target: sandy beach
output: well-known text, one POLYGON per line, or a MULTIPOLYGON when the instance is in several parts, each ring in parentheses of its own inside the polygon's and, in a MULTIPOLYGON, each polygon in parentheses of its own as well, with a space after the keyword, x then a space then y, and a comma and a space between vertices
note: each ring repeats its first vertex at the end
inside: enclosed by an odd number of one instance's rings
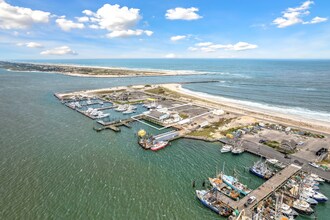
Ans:
POLYGON ((225 111, 243 115, 247 115, 255 118, 260 120, 272 122, 279 123, 290 126, 295 127, 303 128, 311 131, 315 131, 327 134, 330 134, 330 123, 324 121, 320 121, 292 114, 287 113, 283 113, 272 110, 259 108, 255 106, 251 106, 245 105, 238 101, 232 100, 225 98, 192 91, 184 88, 179 84, 162 84, 162 86, 174 92, 179 93, 183 97, 191 99, 194 103, 202 105, 206 105, 210 107, 217 108, 221 108, 225 111))
POLYGON ((106 78, 123 77, 137 77, 160 76, 167 76, 186 75, 190 75, 201 74, 203 73, 193 71, 173 70, 172 71, 168 70, 139 69, 135 69, 115 67, 90 66, 67 64, 38 63, 24 63, 8 62, 0 61, 0 67, 6 69, 7 71, 24 72, 40 72, 61 74, 69 76, 80 77, 106 78))

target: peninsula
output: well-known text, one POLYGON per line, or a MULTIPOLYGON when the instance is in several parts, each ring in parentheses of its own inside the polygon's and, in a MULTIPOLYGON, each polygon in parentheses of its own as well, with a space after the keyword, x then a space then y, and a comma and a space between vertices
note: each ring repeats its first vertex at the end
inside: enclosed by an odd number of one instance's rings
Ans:
POLYGON ((129 77, 136 76, 134 77, 141 76, 165 76, 182 75, 186 75, 197 74, 190 71, 163 71, 151 70, 153 71, 145 70, 138 70, 121 68, 109 67, 84 66, 64 64, 52 64, 32 63, 14 62, 0 61, 0 68, 6 69, 10 71, 33 72, 45 72, 56 73, 73 76, 88 77, 129 77))

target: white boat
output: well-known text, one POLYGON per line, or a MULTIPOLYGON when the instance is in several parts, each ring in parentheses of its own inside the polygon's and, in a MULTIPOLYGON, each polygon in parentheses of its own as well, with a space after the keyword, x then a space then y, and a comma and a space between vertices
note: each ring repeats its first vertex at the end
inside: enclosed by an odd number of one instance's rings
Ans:
POLYGON ((92 104, 91 100, 88 99, 86 102, 87 105, 91 105, 92 104))
POLYGON ((314 211, 306 201, 301 200, 297 200, 293 202, 293 207, 292 205, 293 209, 294 209, 299 213, 307 215, 310 215, 314 213, 314 211))
POLYGON ((318 182, 323 183, 325 182, 325 180, 321 178, 317 175, 312 173, 311 175, 310 173, 310 177, 314 180, 318 182))
POLYGON ((232 149, 232 154, 236 155, 240 154, 244 152, 244 149, 242 148, 236 147, 232 149))
POLYGON ((231 152, 233 148, 233 146, 229 145, 225 145, 221 148, 220 152, 221 150, 221 153, 224 153, 231 152))
POLYGON ((299 214, 288 205, 284 203, 283 202, 280 208, 281 213, 286 216, 289 217, 297 217, 299 214))
POLYGON ((135 113, 134 107, 131 105, 129 105, 126 111, 123 111, 123 114, 130 114, 135 113))
POLYGON ((126 111, 128 107, 127 105, 119 105, 115 110, 115 111, 122 112, 126 111))
POLYGON ((314 199, 312 198, 305 194, 306 193, 301 192, 299 196, 300 199, 305 201, 311 205, 316 205, 319 203, 314 199))
POLYGON ((325 202, 329 199, 326 196, 321 193, 316 191, 311 188, 303 188, 303 191, 302 192, 309 197, 314 199, 319 202, 325 202))
POLYGON ((287 166, 276 159, 268 158, 270 159, 266 159, 266 162, 273 165, 274 166, 282 169, 286 167, 287 166))
POLYGON ((97 116, 95 116, 99 119, 104 118, 109 116, 111 114, 100 112, 102 111, 99 111, 97 116))

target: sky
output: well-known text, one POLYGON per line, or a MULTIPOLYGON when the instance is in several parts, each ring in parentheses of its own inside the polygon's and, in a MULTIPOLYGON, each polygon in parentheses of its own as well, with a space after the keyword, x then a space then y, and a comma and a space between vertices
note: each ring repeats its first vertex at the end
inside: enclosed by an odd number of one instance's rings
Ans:
POLYGON ((120 58, 235 58, 306 59, 330 59, 330 0, 196 0, 55 0, 0 0, 0 60, 35 59, 75 59, 120 58))

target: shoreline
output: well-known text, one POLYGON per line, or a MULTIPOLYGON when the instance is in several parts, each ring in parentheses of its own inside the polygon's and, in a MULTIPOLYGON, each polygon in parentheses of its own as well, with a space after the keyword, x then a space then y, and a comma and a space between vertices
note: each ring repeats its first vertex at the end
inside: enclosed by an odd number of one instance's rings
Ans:
POLYGON ((197 92, 188 89, 182 88, 182 84, 161 84, 161 86, 173 92, 178 93, 184 97, 192 99, 192 102, 212 107, 216 107, 221 108, 226 111, 238 114, 251 116, 257 119, 279 123, 290 126, 295 127, 303 128, 308 130, 315 131, 327 134, 330 134, 330 123, 323 121, 315 120, 292 114, 286 114, 282 113, 272 110, 266 110, 259 107, 254 106, 250 106, 235 102, 235 100, 230 101, 224 97, 211 95, 205 93, 197 92))
POLYGON ((78 77, 106 78, 137 77, 163 76, 174 76, 197 75, 202 75, 207 73, 198 72, 190 70, 169 70, 147 69, 130 68, 122 67, 110 67, 94 66, 86 65, 64 64, 43 63, 25 62, 14 62, 0 61, 0 68, 6 69, 7 71, 18 72, 29 72, 48 73, 52 73, 78 77), (107 72, 107 74, 97 73, 93 73, 93 71, 100 71, 107 72), (53 70, 53 68, 58 68, 58 70, 53 70), (85 71, 89 73, 81 73, 85 71))

